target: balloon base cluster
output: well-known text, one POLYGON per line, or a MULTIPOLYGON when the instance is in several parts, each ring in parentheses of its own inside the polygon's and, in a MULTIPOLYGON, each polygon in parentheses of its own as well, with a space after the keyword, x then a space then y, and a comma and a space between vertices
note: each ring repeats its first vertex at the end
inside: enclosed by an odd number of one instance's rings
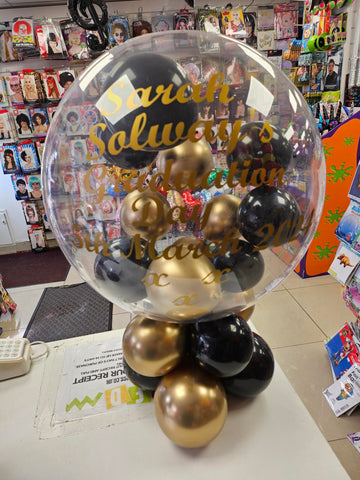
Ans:
POLYGON ((154 320, 139 316, 135 317, 125 330, 123 338, 124 369, 130 381, 142 389, 154 391, 155 414, 159 425, 166 436, 176 444, 186 448, 204 447, 218 435, 223 427, 227 414, 227 395, 238 397, 254 397, 263 391, 270 383, 274 372, 274 359, 270 348, 264 339, 256 333, 251 331, 247 321, 254 309, 250 308, 238 314, 232 314, 214 321, 189 324, 180 324, 154 320))

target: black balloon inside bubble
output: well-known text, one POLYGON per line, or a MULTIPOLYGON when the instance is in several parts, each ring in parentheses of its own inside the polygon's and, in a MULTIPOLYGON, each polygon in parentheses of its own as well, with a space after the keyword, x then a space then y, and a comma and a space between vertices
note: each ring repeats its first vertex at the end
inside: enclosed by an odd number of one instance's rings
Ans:
POLYGON ((161 376, 157 377, 153 377, 145 376, 140 374, 130 367, 123 357, 123 365, 125 373, 131 382, 137 386, 144 390, 149 390, 154 391, 163 377, 161 376))
POLYGON ((216 269, 224 273, 221 278, 221 285, 223 290, 229 292, 236 292, 245 291, 255 286, 261 279, 263 275, 265 266, 262 254, 247 242, 238 239, 237 252, 233 253, 231 251, 231 246, 227 247, 225 254, 214 257, 213 262, 216 269))
POLYGON ((283 189, 274 186, 262 185, 249 192, 243 199, 240 205, 238 223, 240 232, 248 242, 261 248, 265 248, 273 246, 278 246, 288 242, 300 231, 302 215, 296 199, 290 193, 283 189))
MULTIPOLYGON (((110 164, 115 165, 123 169, 132 170, 138 170, 146 167, 150 165, 155 159, 158 153, 157 151, 150 151, 140 150, 136 151, 130 148, 121 150, 119 153, 113 153, 110 155, 105 149, 104 156, 110 164)), ((112 134, 109 129, 105 129, 101 134, 101 139, 107 146, 112 134)))
POLYGON ((249 183, 252 174, 256 169, 264 168, 268 171, 281 168, 286 170, 292 158, 292 145, 286 138, 280 128, 269 124, 268 122, 250 122, 241 127, 239 135, 240 140, 237 143, 234 149, 227 157, 227 163, 230 169, 232 163, 236 163, 238 171, 234 177, 240 177, 242 170, 246 168, 248 172, 246 179, 249 183))
POLYGON ((207 322, 197 322, 192 326, 191 341, 191 345, 192 353, 200 366, 212 374, 221 377, 225 377, 232 376, 244 369, 250 360, 253 350, 253 336, 250 328, 244 320, 234 315, 230 315, 223 318, 207 322))
POLYGON ((274 358, 271 350, 269 346, 266 342, 260 335, 253 333, 254 342, 253 353, 250 361, 246 367, 239 373, 231 377, 225 378, 222 380, 226 391, 229 394, 240 397, 253 397, 265 390, 270 383, 272 379, 274 371, 274 358))
POLYGON ((151 262, 144 242, 139 240, 142 258, 136 258, 135 240, 130 238, 116 239, 109 243, 107 250, 100 252, 95 259, 94 270, 96 279, 104 282, 104 284, 98 283, 99 287, 105 289, 105 291, 115 297, 120 301, 130 302, 135 302, 140 300, 147 296, 145 287, 142 281, 151 262))
MULTIPOLYGON (((133 155, 135 165, 137 155, 140 150, 151 151, 157 151, 172 148, 183 142, 189 129, 197 120, 197 107, 192 98, 192 87, 182 67, 174 60, 163 55, 151 52, 136 53, 129 55, 124 54, 109 74, 103 89, 104 93, 100 98, 96 105, 100 113, 100 125, 104 124, 106 128, 101 127, 97 134, 105 145, 104 156, 110 163, 114 157, 114 162, 121 166, 125 164, 128 169, 133 155)), ((151 157, 147 157, 143 153, 141 162, 149 161, 151 157)), ((140 168, 138 165, 130 168, 140 168)))

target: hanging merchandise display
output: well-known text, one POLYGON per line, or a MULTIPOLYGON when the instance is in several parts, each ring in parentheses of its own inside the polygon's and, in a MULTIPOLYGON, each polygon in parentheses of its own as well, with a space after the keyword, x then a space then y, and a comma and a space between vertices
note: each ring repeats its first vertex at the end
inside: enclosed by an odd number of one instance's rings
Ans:
POLYGON ((142 8, 138 8, 137 20, 134 20, 132 26, 132 36, 135 37, 150 33, 152 32, 152 28, 150 23, 142 18, 142 8))
POLYGON ((22 93, 19 75, 18 72, 13 72, 5 75, 7 85, 7 89, 11 104, 14 107, 20 106, 21 108, 24 104, 24 99, 22 93))
POLYGON ((47 134, 40 185, 36 175, 31 175, 32 196, 42 195, 57 240, 67 258, 89 284, 110 301, 132 312, 134 317, 124 334, 125 367, 133 381, 156 388, 154 398, 156 417, 165 434, 177 444, 190 448, 207 445, 220 431, 227 415, 227 395, 251 396, 261 392, 272 379, 273 358, 266 342, 253 334, 246 322, 256 302, 279 284, 302 258, 315 232, 321 213, 325 187, 325 165, 319 132, 310 110, 294 84, 272 63, 243 42, 208 32, 175 30, 170 32, 152 33, 150 42, 145 35, 132 39, 98 58, 95 69, 90 66, 70 87, 61 102, 47 134), (92 121, 83 123, 85 104, 92 121), (293 120, 283 126, 279 121, 286 116, 293 120), (92 88, 93 84, 102 86, 96 95, 92 88))
POLYGON ((151 18, 152 30, 155 32, 162 32, 172 30, 174 29, 174 24, 173 26, 174 20, 173 15, 169 14, 162 13, 162 14, 154 16, 151 18))
POLYGON ((40 73, 36 71, 29 69, 24 69, 19 75, 23 98, 25 104, 29 105, 33 105, 46 102, 46 95, 40 73))
POLYGON ((198 29, 208 32, 220 34, 220 26, 219 15, 218 11, 207 6, 203 8, 198 10, 197 17, 197 21, 198 29))
POLYGON ((31 246, 32 251, 36 253, 39 253, 45 251, 48 247, 45 235, 44 228, 38 225, 34 225, 29 228, 28 229, 28 234, 31 246))
POLYGON ((34 22, 32 18, 15 18, 12 24, 12 40, 13 46, 17 53, 21 55, 24 54, 28 57, 34 56, 38 56, 38 50, 36 46, 36 39, 34 27, 34 22))
POLYGON ((274 14, 275 36, 276 39, 284 39, 297 37, 298 29, 298 7, 296 3, 290 3, 288 4, 282 4, 274 6, 274 14))
POLYGON ((16 137, 16 133, 15 126, 13 120, 13 118, 8 111, 8 110, 3 109, 5 110, 0 110, 0 138, 2 142, 10 142, 16 137))
POLYGON ((20 163, 19 157, 16 145, 8 143, 10 144, 4 144, 0 145, 0 156, 4 175, 5 174, 16 174, 21 172, 20 163))
POLYGON ((66 58, 66 49, 62 35, 61 31, 60 26, 55 24, 51 19, 44 19, 40 24, 36 25, 37 44, 40 51, 40 56, 47 59, 54 58, 66 58))
POLYGON ((223 30, 226 36, 232 37, 238 39, 242 39, 246 37, 245 21, 242 9, 232 9, 230 10, 225 10, 221 12, 222 20, 223 30))
POLYGON ((2 31, 0 35, 0 57, 2 62, 7 62, 20 60, 19 59, 18 53, 14 47, 13 43, 13 39, 12 30, 5 29, 7 30, 2 31))
POLYGON ((119 15, 109 16, 109 25, 110 47, 114 47, 124 42, 130 38, 130 32, 129 21, 127 17, 119 15))
POLYGON ((5 79, 2 75, 0 78, 0 107, 6 107, 9 105, 9 101, 6 88, 5 79))
POLYGON ((173 26, 175 30, 194 30, 195 28, 195 14, 186 9, 181 9, 180 11, 174 14, 173 26))
POLYGON ((64 20, 60 22, 60 25, 65 43, 69 60, 74 63, 77 62, 81 62, 90 58, 89 50, 86 41, 87 37, 85 29, 78 25, 74 22, 70 20, 64 20))

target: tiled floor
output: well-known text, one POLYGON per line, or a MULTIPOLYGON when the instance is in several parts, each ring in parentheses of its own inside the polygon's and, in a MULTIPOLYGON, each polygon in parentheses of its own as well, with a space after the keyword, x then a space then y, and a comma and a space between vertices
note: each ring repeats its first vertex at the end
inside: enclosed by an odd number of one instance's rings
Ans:
MULTIPOLYGON (((257 304, 251 320, 257 330, 272 348, 278 364, 287 376, 290 382, 353 480, 360 478, 360 456, 345 435, 360 431, 360 408, 351 415, 338 418, 333 414, 321 392, 332 383, 332 376, 326 351, 323 342, 326 337, 332 335, 347 321, 353 321, 354 317, 342 299, 340 284, 330 276, 325 276, 308 279, 302 279, 293 272, 277 289, 266 296, 257 304)), ((28 287, 9 289, 10 294, 18 305, 15 316, 0 317, 0 324, 3 328, 3 337, 10 336, 14 337, 23 336, 24 332, 43 290, 48 285, 35 285, 28 287)), ((129 314, 114 306, 113 329, 125 327, 129 319, 129 314)), ((48 286, 67 285, 83 281, 72 267, 65 282, 53 283, 48 286)))

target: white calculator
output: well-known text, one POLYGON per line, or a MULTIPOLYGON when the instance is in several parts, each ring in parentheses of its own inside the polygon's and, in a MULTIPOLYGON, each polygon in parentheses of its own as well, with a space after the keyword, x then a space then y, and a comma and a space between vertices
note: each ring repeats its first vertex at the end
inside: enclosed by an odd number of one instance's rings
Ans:
POLYGON ((29 340, 25 338, 6 338, 4 339, 0 339, 0 381, 3 380, 19 376, 26 374, 29 370, 31 365, 31 358, 30 351, 31 349, 29 340))

